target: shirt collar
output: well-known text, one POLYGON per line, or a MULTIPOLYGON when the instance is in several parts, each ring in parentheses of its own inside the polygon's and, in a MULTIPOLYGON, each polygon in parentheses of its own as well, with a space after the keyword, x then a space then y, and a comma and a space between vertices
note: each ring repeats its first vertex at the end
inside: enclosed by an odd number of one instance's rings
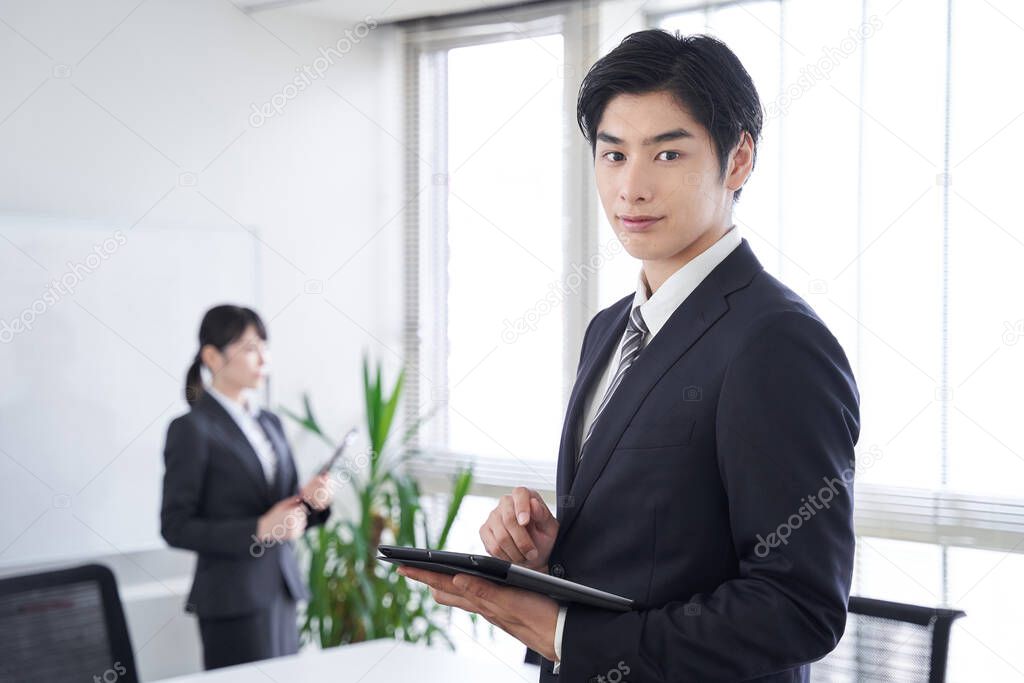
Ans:
POLYGON ((243 390, 241 395, 242 399, 241 403, 232 399, 215 389, 211 384, 203 388, 212 395, 237 421, 244 415, 254 418, 258 417, 260 410, 251 396, 249 391, 243 390))
POLYGON ((636 290, 632 307, 640 306, 642 315, 651 336, 655 335, 663 326, 672 314, 710 273, 716 267, 741 243, 742 239, 737 226, 733 225, 721 238, 674 273, 649 297, 643 269, 638 273, 636 290))

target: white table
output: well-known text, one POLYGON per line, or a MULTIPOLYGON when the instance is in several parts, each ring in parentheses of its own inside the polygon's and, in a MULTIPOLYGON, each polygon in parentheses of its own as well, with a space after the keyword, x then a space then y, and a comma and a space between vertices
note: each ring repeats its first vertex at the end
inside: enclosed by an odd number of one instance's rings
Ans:
POLYGON ((165 680, 161 683, 250 683, 257 681, 288 683, 358 683, 392 682, 403 679, 426 683, 446 683, 484 680, 488 683, 537 683, 540 667, 523 663, 508 663, 486 653, 474 652, 453 652, 445 648, 430 648, 393 640, 376 640, 321 651, 313 650, 295 655, 230 667, 165 680))

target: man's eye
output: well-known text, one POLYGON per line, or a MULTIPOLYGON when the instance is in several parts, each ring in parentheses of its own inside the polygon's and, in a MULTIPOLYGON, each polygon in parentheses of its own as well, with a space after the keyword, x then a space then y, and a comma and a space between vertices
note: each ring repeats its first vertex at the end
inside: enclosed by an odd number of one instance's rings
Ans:
POLYGON ((614 151, 610 151, 603 154, 604 158, 610 161, 620 161, 623 159, 614 158, 610 158, 610 155, 616 155, 623 156, 621 152, 614 151))
POLYGON ((676 151, 665 151, 658 154, 659 158, 665 155, 674 155, 672 158, 662 159, 666 161, 671 161, 680 158, 681 154, 676 151))

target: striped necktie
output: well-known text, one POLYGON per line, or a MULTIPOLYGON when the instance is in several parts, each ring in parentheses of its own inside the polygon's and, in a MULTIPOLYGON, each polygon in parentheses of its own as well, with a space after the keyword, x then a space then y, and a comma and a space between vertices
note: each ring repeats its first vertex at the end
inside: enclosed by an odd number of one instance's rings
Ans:
POLYGON ((611 396, 621 382, 626 372, 635 361, 643 347, 645 337, 649 331, 643 318, 639 306, 632 308, 624 337, 620 361, 615 375, 609 384, 599 407, 584 439, 575 461, 577 466, 582 458, 584 448, 611 396))

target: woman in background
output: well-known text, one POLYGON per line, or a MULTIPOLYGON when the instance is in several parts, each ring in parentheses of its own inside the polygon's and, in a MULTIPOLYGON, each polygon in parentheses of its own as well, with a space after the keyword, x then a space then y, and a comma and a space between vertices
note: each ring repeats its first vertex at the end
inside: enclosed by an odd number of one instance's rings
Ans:
POLYGON ((170 422, 166 440, 160 533, 169 545, 198 552, 194 581, 184 610, 197 614, 206 670, 298 652, 296 601, 310 598, 294 556, 293 541, 309 526, 323 524, 329 514, 332 491, 327 474, 312 478, 300 491, 295 465, 279 417, 257 406, 253 393, 262 386, 268 368, 267 331, 259 315, 249 308, 223 304, 206 311, 199 330, 199 349, 187 374, 185 393, 192 410, 170 422), (207 387, 201 377, 204 366, 212 378, 207 387))

